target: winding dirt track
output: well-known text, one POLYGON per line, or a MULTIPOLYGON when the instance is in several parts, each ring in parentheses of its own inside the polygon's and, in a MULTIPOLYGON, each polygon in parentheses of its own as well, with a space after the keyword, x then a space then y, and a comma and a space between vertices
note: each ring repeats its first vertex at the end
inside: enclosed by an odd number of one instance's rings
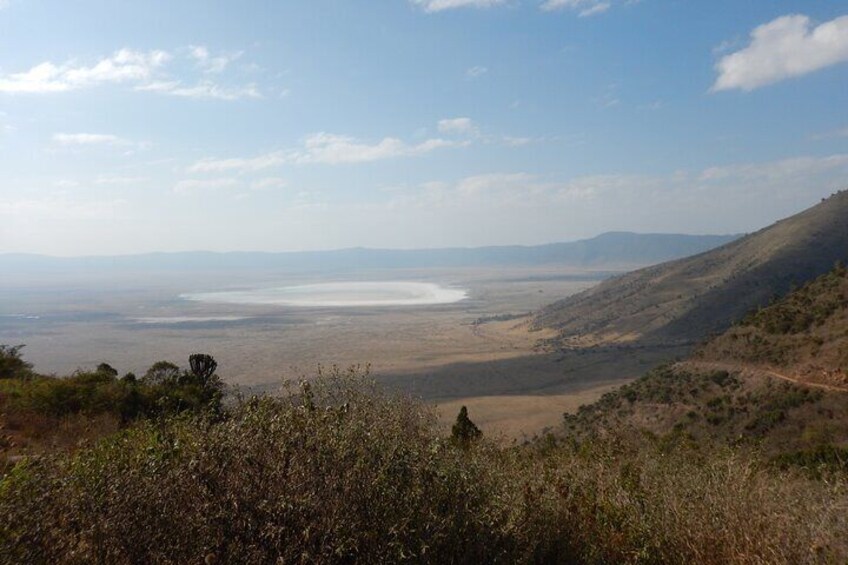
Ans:
POLYGON ((730 372, 739 372, 743 374, 766 376, 786 381, 797 385, 802 386, 835 392, 840 392, 844 393, 848 392, 848 387, 843 387, 821 383, 812 382, 778 372, 771 368, 761 367, 755 367, 738 364, 723 362, 691 361, 684 361, 676 364, 676 366, 684 368, 690 368, 696 370, 722 370, 730 372))

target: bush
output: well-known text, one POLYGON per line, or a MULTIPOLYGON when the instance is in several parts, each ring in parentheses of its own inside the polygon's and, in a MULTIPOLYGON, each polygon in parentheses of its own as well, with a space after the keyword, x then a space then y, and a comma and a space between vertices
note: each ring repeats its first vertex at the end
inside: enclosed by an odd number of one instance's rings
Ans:
POLYGON ((848 528, 844 484, 814 482, 762 468, 729 452, 706 458, 681 449, 660 451, 627 437, 561 445, 550 439, 525 447, 498 448, 484 438, 461 447, 441 435, 430 410, 407 399, 384 395, 353 372, 345 375, 334 369, 326 380, 291 390, 281 398, 246 399, 217 421, 198 415, 179 415, 162 422, 146 421, 72 457, 42 458, 21 463, 0 482, 0 559, 13 563, 309 562, 546 563, 736 563, 844 561, 848 528))

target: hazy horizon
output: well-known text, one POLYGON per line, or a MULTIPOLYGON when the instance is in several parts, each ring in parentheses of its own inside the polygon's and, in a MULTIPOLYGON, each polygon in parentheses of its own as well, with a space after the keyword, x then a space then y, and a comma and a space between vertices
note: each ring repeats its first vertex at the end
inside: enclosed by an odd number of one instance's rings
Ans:
POLYGON ((56 259, 77 259, 144 256, 151 255, 212 254, 261 254, 265 255, 308 254, 315 254, 357 251, 390 252, 442 251, 453 250, 480 250, 490 248, 504 248, 517 247, 528 248, 570 244, 594 240, 608 235, 619 234, 642 236, 674 236, 698 238, 711 238, 732 237, 745 235, 741 233, 689 233, 667 232, 635 232, 611 230, 582 238, 554 241, 543 241, 535 243, 496 243, 488 245, 470 246, 422 247, 382 247, 354 246, 308 249, 259 250, 255 249, 226 249, 222 250, 197 248, 193 249, 178 249, 166 251, 156 249, 131 253, 113 253, 74 255, 65 255, 8 251, 0 251, 0 256, 28 255, 56 259))

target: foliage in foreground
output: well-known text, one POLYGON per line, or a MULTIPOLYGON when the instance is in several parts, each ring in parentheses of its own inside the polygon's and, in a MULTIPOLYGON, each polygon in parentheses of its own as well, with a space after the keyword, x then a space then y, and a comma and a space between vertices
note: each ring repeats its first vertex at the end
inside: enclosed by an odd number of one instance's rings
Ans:
POLYGON ((0 560, 11 563, 248 562, 412 562, 736 563, 845 561, 848 535, 844 506, 848 500, 843 484, 809 480, 760 467, 731 453, 704 460, 683 451, 665 452, 614 439, 592 443, 557 445, 552 441, 501 450, 484 439, 460 444, 442 436, 429 409, 402 398, 385 396, 360 379, 334 371, 328 381, 308 385, 282 398, 253 399, 241 403, 219 420, 183 415, 165 422, 145 421, 75 455, 35 459, 18 464, 0 483, 0 560))
POLYGON ((97 438, 140 419, 155 418, 187 411, 216 413, 220 411, 224 390, 224 384, 214 372, 218 365, 210 355, 196 354, 189 356, 190 370, 181 370, 178 366, 166 361, 156 362, 140 380, 130 373, 119 379, 118 370, 103 362, 94 370, 79 370, 67 377, 37 375, 21 355, 21 346, 0 346, 0 471, 3 467, 5 452, 22 453, 71 448, 82 438, 97 438))

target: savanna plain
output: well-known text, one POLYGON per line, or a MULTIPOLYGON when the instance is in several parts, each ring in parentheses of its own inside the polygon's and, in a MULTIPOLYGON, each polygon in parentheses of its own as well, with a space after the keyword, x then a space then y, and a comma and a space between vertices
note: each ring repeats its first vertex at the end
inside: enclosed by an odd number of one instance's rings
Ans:
POLYGON ((338 273, 221 272, 100 275, 83 274, 36 280, 8 279, 3 283, 0 317, 0 343, 26 344, 26 356, 40 372, 66 374, 107 362, 123 373, 143 374, 152 363, 165 359, 180 364, 193 352, 202 351, 215 355, 226 383, 247 393, 275 393, 286 379, 312 378, 320 367, 361 365, 380 383, 435 404, 446 423, 453 420, 461 405, 467 405, 484 432, 509 438, 527 437, 560 423, 564 413, 596 399, 616 385, 639 375, 652 364, 651 352, 616 353, 584 351, 573 357, 550 351, 543 345, 552 331, 531 329, 529 314, 552 301, 593 286, 612 272, 549 267, 393 269, 338 273), (442 290, 466 292, 463 300, 441 304, 373 306, 301 306, 192 300, 195 293, 230 293, 322 283, 360 283, 364 281, 420 282, 439 285, 442 290), (609 374, 597 374, 599 362, 609 374))

